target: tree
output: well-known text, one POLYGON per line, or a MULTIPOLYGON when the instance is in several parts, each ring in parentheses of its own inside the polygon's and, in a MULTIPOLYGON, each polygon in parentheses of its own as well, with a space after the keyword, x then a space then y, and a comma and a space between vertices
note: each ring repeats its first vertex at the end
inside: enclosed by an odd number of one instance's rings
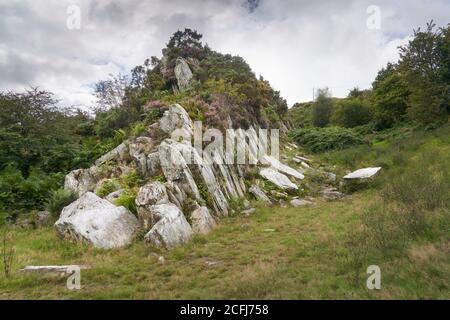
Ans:
POLYGON ((102 110, 106 110, 112 108, 116 108, 122 105, 123 103, 126 88, 128 87, 130 82, 127 76, 118 74, 117 76, 110 74, 108 80, 102 80, 95 84, 95 95, 97 99, 97 109, 102 110))
POLYGON ((373 92, 371 101, 373 105, 373 113, 376 126, 380 129, 388 128, 405 119, 408 106, 408 102, 410 94, 406 80, 403 75, 398 69, 398 66, 392 64, 388 64, 387 67, 380 70, 373 84, 373 92))
POLYGON ((411 119, 425 124, 433 122, 446 120, 447 114, 450 110, 449 102, 450 96, 449 74, 450 38, 449 34, 450 24, 445 28, 440 28, 435 31, 435 25, 432 20, 427 26, 425 32, 420 29, 414 30, 413 39, 406 45, 400 47, 400 66, 408 85, 411 94, 408 103, 408 114, 411 119))
POLYGON ((314 126, 321 127, 325 127, 329 123, 333 105, 333 101, 332 101, 330 92, 328 88, 324 88, 318 90, 317 98, 313 105, 312 112, 312 121, 314 126))
POLYGON ((371 119, 371 113, 369 104, 360 99, 352 98, 354 99, 348 99, 342 100, 338 102, 332 116, 333 122, 334 123, 342 127, 351 128, 369 123, 371 119))

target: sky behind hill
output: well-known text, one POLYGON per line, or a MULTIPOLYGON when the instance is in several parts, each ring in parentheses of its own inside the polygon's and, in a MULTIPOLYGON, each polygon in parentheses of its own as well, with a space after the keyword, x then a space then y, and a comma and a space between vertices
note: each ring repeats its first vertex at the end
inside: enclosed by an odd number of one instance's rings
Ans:
POLYGON ((381 67, 389 61, 397 61, 398 46, 406 43, 414 28, 423 27, 433 18, 439 27, 450 22, 450 0, 412 0, 388 1, 344 0, 338 1, 264 0, 153 0, 147 1, 121 0, 0 0, 0 90, 21 90, 32 85, 54 92, 64 105, 93 105, 92 87, 95 82, 107 78, 110 73, 125 73, 151 56, 161 56, 161 50, 173 32, 186 27, 198 30, 213 50, 242 56, 250 65, 257 75, 263 75, 290 103, 312 100, 313 88, 328 86, 335 96, 345 96, 352 87, 368 88, 381 67), (67 20, 74 17, 73 11, 67 11, 70 4, 80 7, 80 29, 68 29, 67 20), (378 8, 381 18, 378 25, 375 19, 378 8))

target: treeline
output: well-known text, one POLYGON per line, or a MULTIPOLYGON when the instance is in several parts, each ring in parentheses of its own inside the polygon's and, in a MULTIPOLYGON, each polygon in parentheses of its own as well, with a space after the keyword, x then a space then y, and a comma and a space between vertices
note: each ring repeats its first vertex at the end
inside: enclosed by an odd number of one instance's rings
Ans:
MULTIPOLYGON (((345 99, 332 98, 330 91, 326 88, 319 90, 315 101, 310 103, 296 104, 290 111, 290 118, 294 126, 312 129, 301 129, 295 137, 301 139, 307 132, 311 134, 317 132, 317 128, 336 126, 346 128, 353 128, 355 132, 365 133, 379 131, 408 123, 424 126, 437 126, 448 122, 448 117, 450 113, 450 25, 437 29, 434 23, 430 22, 425 30, 415 30, 412 38, 407 45, 399 47, 400 58, 397 63, 390 63, 378 73, 371 89, 365 90, 354 88, 345 99)), ((347 130, 341 133, 348 138, 351 133, 347 130)), ((349 139, 354 143, 358 139, 349 139)))

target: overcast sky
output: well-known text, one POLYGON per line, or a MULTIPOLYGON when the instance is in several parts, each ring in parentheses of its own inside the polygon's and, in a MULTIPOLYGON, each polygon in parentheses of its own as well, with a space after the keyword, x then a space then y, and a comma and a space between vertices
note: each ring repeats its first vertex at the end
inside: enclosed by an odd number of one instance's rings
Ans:
POLYGON ((302 1, 298 0, 151 0, 147 1, 127 0, 0 0, 0 90, 20 90, 30 86, 36 86, 54 92, 64 105, 93 105, 92 86, 96 81, 107 78, 110 73, 125 73, 152 55, 161 56, 161 50, 173 32, 186 27, 196 29, 204 35, 204 39, 214 50, 243 56, 257 75, 262 75, 288 100, 289 106, 298 101, 312 100, 313 88, 328 86, 335 96, 345 96, 352 87, 368 88, 379 69, 389 61, 396 61, 398 57, 397 47, 406 42, 414 29, 433 19, 440 27, 450 22, 450 0, 379 0, 302 1), (81 10, 81 29, 68 29, 67 24, 75 16, 67 11, 69 5, 77 5, 81 10), (376 5, 380 10, 380 29, 377 28, 376 13, 370 5, 376 5))

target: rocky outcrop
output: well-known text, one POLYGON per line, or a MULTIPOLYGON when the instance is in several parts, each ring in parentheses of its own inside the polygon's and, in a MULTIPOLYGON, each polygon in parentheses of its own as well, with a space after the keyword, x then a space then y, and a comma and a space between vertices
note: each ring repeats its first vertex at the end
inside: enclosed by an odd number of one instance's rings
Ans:
POLYGON ((91 243, 97 248, 108 249, 122 247, 131 243, 140 226, 138 220, 125 207, 118 207, 88 191, 74 202, 63 209, 61 214, 58 220, 55 224, 56 229, 60 236, 73 240, 91 243))
POLYGON ((193 76, 192 72, 187 62, 184 58, 180 57, 178 57, 176 61, 176 65, 174 70, 175 76, 177 80, 178 87, 180 90, 184 90, 188 88, 190 84, 190 82, 193 76))
POLYGON ((123 175, 131 170, 137 170, 141 180, 146 182, 139 190, 135 200, 140 226, 146 233, 145 242, 153 247, 169 249, 188 241, 193 233, 206 234, 212 230, 221 216, 227 216, 230 210, 229 201, 236 198, 245 198, 247 191, 253 194, 256 199, 270 205, 272 201, 258 185, 253 185, 248 191, 245 182, 246 173, 257 160, 262 160, 264 167, 259 174, 282 190, 297 190, 298 186, 293 182, 300 182, 304 177, 303 173, 284 164, 272 156, 258 154, 259 140, 256 129, 227 131, 227 135, 240 143, 236 143, 237 153, 248 154, 247 164, 230 164, 225 161, 225 155, 218 153, 200 153, 190 143, 194 131, 193 122, 184 108, 177 103, 168 108, 158 122, 150 125, 146 136, 129 139, 97 160, 96 165, 88 169, 75 170, 66 177, 66 187, 77 190, 82 196, 79 201, 70 205, 57 223, 58 232, 65 236, 79 240, 86 240, 98 247, 110 248, 124 245, 130 241, 132 232, 136 226, 136 220, 125 208, 117 207, 113 204, 123 191, 119 190, 106 196, 105 201, 90 193, 108 179, 120 180, 123 175), (112 231, 116 226, 118 230, 116 237, 112 231), (125 226, 125 220, 131 227, 125 226))
POLYGON ((156 205, 151 207, 152 220, 154 223, 149 232, 145 235, 144 240, 149 246, 161 249, 170 249, 182 244, 187 243, 191 238, 193 234, 193 231, 182 212, 178 207, 170 203, 168 204, 164 204, 156 205))

